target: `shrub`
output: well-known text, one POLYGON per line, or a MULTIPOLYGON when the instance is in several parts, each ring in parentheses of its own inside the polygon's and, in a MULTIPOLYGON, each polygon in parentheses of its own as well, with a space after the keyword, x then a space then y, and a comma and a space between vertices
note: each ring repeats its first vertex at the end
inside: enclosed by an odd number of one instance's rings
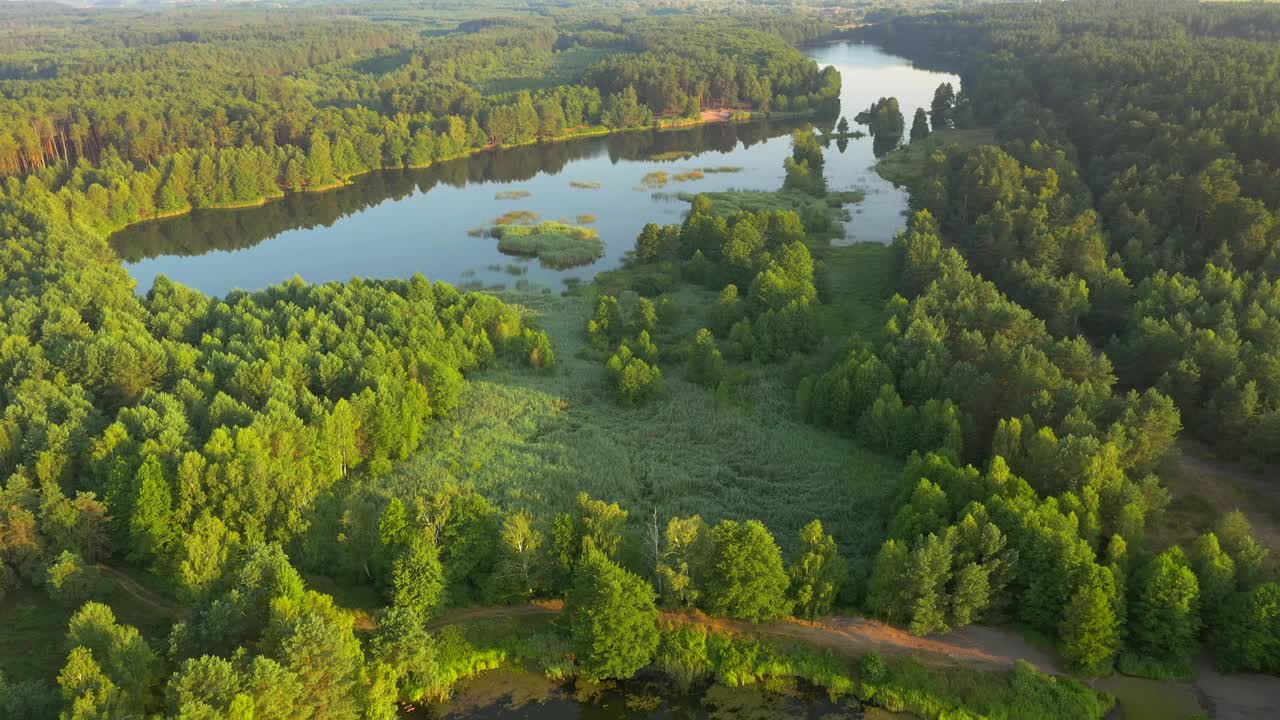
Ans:
POLYGON ((689 374, 692 381, 700 385, 713 388, 720 383, 724 370, 724 361, 722 355, 710 330, 703 328, 698 331, 694 341, 694 345, 689 361, 689 374))
POLYGON ((101 575, 97 568, 87 564, 79 554, 64 550, 50 565, 47 571, 47 582, 49 593, 55 600, 68 605, 78 605, 98 591, 101 586, 101 575))
POLYGON ((625 343, 608 361, 607 368, 610 384, 619 399, 627 405, 638 405, 658 395, 663 387, 661 369, 636 356, 625 343))

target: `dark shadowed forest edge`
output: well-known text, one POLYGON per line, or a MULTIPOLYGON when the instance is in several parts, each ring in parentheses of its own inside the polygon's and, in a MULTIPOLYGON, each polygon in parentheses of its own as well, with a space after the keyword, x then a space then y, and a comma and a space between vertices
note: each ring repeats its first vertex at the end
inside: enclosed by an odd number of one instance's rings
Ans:
MULTIPOLYGON (((848 11, 808 0, 726 3, 388 2, 346 5, 80 9, 35 3, 0 7, 0 522, 0 717, 89 719, 390 720, 406 712, 434 716, 498 668, 570 687, 583 705, 647 676, 661 691, 627 697, 627 718, 658 710, 665 697, 702 693, 700 716, 735 715, 734 693, 748 688, 857 718, 875 708, 926 718, 1265 718, 1280 702, 1280 591, 1274 466, 1280 446, 1280 8, 1253 4, 1071 2, 1056 5, 900 2, 848 11), (473 292, 423 278, 283 285, 213 298, 162 277, 140 298, 106 236, 142 218, 326 188, 373 169, 415 167, 472 152, 590 133, 701 122, 708 112, 820 116, 833 133, 795 130, 781 188, 682 195, 679 223, 645 225, 622 267, 557 291, 473 292), (839 108, 841 75, 804 56, 799 45, 839 36, 874 42, 916 62, 960 73, 919 110, 884 96, 865 108, 839 108), (893 244, 840 244, 865 195, 828 188, 826 147, 866 132, 885 177, 911 188, 911 214, 893 244)), ((598 255, 590 222, 495 223, 489 233, 526 255, 598 255)))

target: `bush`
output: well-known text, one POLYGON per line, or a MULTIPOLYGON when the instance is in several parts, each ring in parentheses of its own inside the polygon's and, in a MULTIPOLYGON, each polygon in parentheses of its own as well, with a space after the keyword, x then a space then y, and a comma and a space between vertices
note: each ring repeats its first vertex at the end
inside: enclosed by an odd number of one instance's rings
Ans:
POLYGON ((651 399, 660 393, 663 387, 661 370, 656 366, 635 355, 629 346, 625 344, 608 360, 607 369, 610 386, 621 401, 628 405, 638 405, 651 399))
POLYGON ((654 664, 657 669, 673 678, 680 687, 686 690, 694 684, 700 682, 712 672, 712 666, 708 648, 708 634, 705 628, 693 625, 678 625, 674 627, 664 628, 654 664))
POLYGON ((100 590, 102 583, 101 575, 97 568, 87 564, 79 554, 64 550, 50 565, 47 571, 47 582, 49 593, 55 600, 67 605, 78 605, 100 590))
POLYGON ((715 388, 719 383, 724 373, 724 361, 721 353, 718 348, 714 337, 708 329, 702 328, 696 335, 692 352, 689 359, 689 374, 692 381, 702 386, 715 388))

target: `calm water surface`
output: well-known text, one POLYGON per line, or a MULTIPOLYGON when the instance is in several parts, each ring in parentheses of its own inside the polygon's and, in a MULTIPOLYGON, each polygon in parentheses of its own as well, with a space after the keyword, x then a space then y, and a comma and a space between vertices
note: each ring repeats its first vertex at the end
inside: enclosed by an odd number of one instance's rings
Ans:
MULTIPOLYGON (((376 172, 358 178, 349 186, 327 193, 293 195, 257 208, 203 211, 134 226, 113 236, 112 242, 143 293, 159 274, 211 294, 222 295, 236 288, 256 290, 297 276, 314 283, 362 277, 403 278, 419 272, 432 279, 487 287, 525 282, 558 287, 566 278, 585 278, 618 266, 645 222, 678 223, 688 206, 662 194, 737 189, 775 190, 782 182, 782 161, 789 153, 789 135, 800 123, 763 121, 744 124, 719 124, 672 131, 648 131, 485 153, 421 170, 376 172), (590 265, 561 271, 542 267, 537 260, 501 255, 495 239, 467 235, 510 210, 532 210, 543 219, 575 222, 576 216, 591 214, 605 246, 604 257, 590 265), (741 167, 736 173, 707 173, 703 179, 668 183, 664 188, 640 188, 644 175, 659 170, 671 173, 722 166, 741 167), (517 200, 495 200, 495 193, 523 190, 531 195, 517 200), (570 182, 600 183, 599 189, 576 189, 570 182), (672 160, 672 152, 690 156, 672 160)), ((908 61, 867 45, 840 42, 808 51, 820 65, 834 65, 843 75, 841 113, 850 119, 881 96, 898 96, 908 125, 916 107, 927 107, 939 82, 959 83, 956 76, 914 68, 908 61)), ((876 175, 870 137, 831 144, 826 150, 828 184, 833 190, 862 189, 868 193, 846 226, 846 241, 886 242, 903 226, 907 195, 876 175)))

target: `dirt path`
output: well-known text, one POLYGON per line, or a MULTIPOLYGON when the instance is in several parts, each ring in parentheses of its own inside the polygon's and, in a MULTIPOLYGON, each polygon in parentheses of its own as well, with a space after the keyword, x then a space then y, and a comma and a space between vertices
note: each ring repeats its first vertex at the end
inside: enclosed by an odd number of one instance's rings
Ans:
POLYGON ((1164 480, 1175 498, 1188 498, 1192 504, 1206 506, 1211 509, 1213 517, 1195 518, 1174 518, 1174 522, 1205 526, 1197 528, 1184 528, 1188 537, 1172 537, 1168 539, 1186 541, 1192 536, 1209 528, 1221 514, 1238 509, 1245 514, 1259 540, 1273 551, 1273 555, 1280 555, 1280 479, 1272 472, 1260 474, 1254 473, 1232 462, 1217 460, 1209 456, 1205 450, 1185 440, 1179 449, 1173 472, 1165 473, 1164 480))
MULTIPOLYGON (((993 669, 1008 669, 1019 659, 1025 659, 1046 672, 1060 674, 1064 672, 1054 657, 1036 648, 1012 631, 999 628, 973 626, 939 637, 918 637, 880 621, 854 617, 830 617, 814 622, 793 619, 756 624, 692 614, 663 612, 661 617, 668 622, 697 624, 733 633, 744 633, 799 641, 847 656, 859 656, 873 650, 895 656, 909 656, 930 664, 962 664, 993 669)), ((430 628, 483 619, 555 615, 562 610, 563 604, 557 601, 518 606, 466 608, 448 612, 428 623, 430 628)))
POLYGON ((122 590, 146 606, 171 619, 179 619, 183 613, 182 609, 165 598, 143 586, 127 574, 104 564, 97 564, 99 571, 115 579, 122 590))
MULTIPOLYGON (((975 625, 938 637, 918 637, 883 622, 851 616, 835 616, 812 622, 793 619, 757 624, 714 618, 699 614, 663 613, 665 621, 698 624, 724 631, 797 641, 853 658, 872 650, 891 656, 906 657, 934 666, 959 664, 992 671, 1007 670, 1018 660, 1026 660, 1047 674, 1068 675, 1055 655, 1034 645, 1010 629, 975 625)), ((1090 684, 1117 695, 1123 718, 1127 708, 1138 717, 1158 700, 1164 700, 1173 714, 1181 714, 1199 706, 1218 720, 1271 720, 1280 706, 1280 678, 1262 675, 1223 675, 1202 658, 1197 667, 1197 680, 1193 683, 1164 683, 1116 675, 1090 684)), ((564 609, 560 601, 552 601, 520 606, 467 608, 449 612, 429 623, 434 628, 456 623, 489 618, 552 616, 564 609)))

